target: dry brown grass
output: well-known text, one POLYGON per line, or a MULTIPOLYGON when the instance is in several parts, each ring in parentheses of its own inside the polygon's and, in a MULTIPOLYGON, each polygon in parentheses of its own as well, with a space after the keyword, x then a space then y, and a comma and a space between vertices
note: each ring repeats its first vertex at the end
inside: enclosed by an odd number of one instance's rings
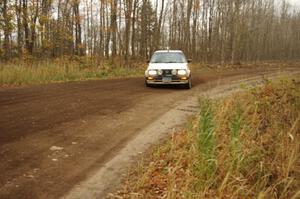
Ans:
POLYGON ((118 65, 110 60, 96 60, 90 59, 86 57, 74 59, 75 58, 65 57, 67 58, 62 58, 50 60, 37 60, 33 59, 25 60, 14 60, 10 62, 4 63, 0 63, 0 86, 10 86, 34 84, 42 84, 56 82, 79 81, 83 80, 100 79, 121 77, 125 77, 142 76, 146 67, 146 64, 137 63, 133 63, 129 66, 125 67, 118 65))
POLYGON ((189 123, 186 131, 174 134, 170 140, 152 152, 150 158, 139 163, 139 167, 134 169, 124 183, 124 188, 117 196, 124 198, 262 198, 275 198, 282 199, 291 198, 295 199, 300 197, 300 160, 299 155, 300 137, 300 82, 293 80, 281 80, 276 83, 268 82, 261 88, 249 89, 245 92, 227 98, 221 101, 202 100, 200 103, 201 113, 189 123))

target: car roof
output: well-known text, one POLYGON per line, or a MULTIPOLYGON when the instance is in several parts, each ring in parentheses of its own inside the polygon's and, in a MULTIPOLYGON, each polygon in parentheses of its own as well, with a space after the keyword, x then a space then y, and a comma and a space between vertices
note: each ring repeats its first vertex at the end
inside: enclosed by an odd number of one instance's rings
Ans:
POLYGON ((183 53, 181 50, 157 50, 159 51, 155 51, 155 53, 166 53, 170 52, 183 53))

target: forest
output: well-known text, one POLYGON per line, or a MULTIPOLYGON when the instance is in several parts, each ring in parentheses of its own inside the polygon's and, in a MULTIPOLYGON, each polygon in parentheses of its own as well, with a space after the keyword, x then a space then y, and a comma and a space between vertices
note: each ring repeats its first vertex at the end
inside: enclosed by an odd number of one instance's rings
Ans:
POLYGON ((274 0, 0 0, 0 54, 1 62, 28 57, 39 59, 50 59, 64 57, 87 57, 91 59, 106 60, 117 58, 127 61, 132 60, 147 60, 156 49, 182 49, 188 57, 198 62, 237 63, 270 60, 291 60, 300 58, 300 9, 292 6, 285 0, 280 1, 274 0))

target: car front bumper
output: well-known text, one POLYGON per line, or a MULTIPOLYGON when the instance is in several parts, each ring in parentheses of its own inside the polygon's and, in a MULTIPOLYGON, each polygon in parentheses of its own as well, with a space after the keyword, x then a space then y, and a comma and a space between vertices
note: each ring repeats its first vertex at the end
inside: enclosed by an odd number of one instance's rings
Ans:
POLYGON ((177 85, 180 84, 188 84, 190 79, 189 77, 183 77, 173 76, 168 78, 170 78, 169 81, 164 81, 164 78, 162 76, 158 76, 156 77, 145 77, 145 80, 147 84, 156 84, 154 85, 163 84, 161 85, 169 84, 173 84, 177 85))

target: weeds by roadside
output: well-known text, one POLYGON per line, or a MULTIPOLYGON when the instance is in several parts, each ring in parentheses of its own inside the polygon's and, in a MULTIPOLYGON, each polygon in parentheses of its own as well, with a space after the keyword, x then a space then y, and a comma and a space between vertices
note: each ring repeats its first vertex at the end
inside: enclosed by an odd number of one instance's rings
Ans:
POLYGON ((138 170, 135 169, 124 183, 124 189, 117 195, 123 198, 256 198, 265 199, 274 198, 283 199, 290 198, 295 199, 300 197, 300 160, 299 156, 300 144, 300 82, 295 80, 282 80, 275 83, 269 81, 262 87, 251 89, 219 101, 205 99, 200 101, 200 114, 190 122, 186 131, 174 134, 168 142, 154 151, 149 160, 141 163, 138 170))
MULTIPOLYGON (((12 86, 36 84, 43 84, 55 82, 80 81, 84 80, 128 77, 143 76, 146 67, 146 63, 139 59, 130 61, 130 63, 125 64, 123 59, 119 57, 114 58, 113 60, 103 59, 96 59, 89 57, 65 57, 49 60, 45 59, 35 59, 31 57, 26 57, 23 59, 18 59, 3 63, 0 62, 0 87, 7 86, 12 86)), ((290 63, 276 63, 268 62, 259 64, 255 63, 236 65, 227 65, 196 63, 189 64, 195 74, 200 71, 210 71, 214 72, 235 71, 245 69, 251 70, 256 69, 262 69, 267 70, 273 68, 286 68, 298 66, 300 63, 295 61, 290 63)))
POLYGON ((101 79, 117 77, 128 77, 139 76, 143 75, 145 67, 143 64, 137 65, 136 64, 131 67, 116 67, 112 66, 109 62, 98 62, 87 59, 70 60, 66 58, 67 59, 47 60, 37 60, 21 61, 17 60, 13 62, 0 64, 0 85, 11 85, 34 84, 41 84, 54 82, 58 82, 77 81, 95 79, 101 79))

